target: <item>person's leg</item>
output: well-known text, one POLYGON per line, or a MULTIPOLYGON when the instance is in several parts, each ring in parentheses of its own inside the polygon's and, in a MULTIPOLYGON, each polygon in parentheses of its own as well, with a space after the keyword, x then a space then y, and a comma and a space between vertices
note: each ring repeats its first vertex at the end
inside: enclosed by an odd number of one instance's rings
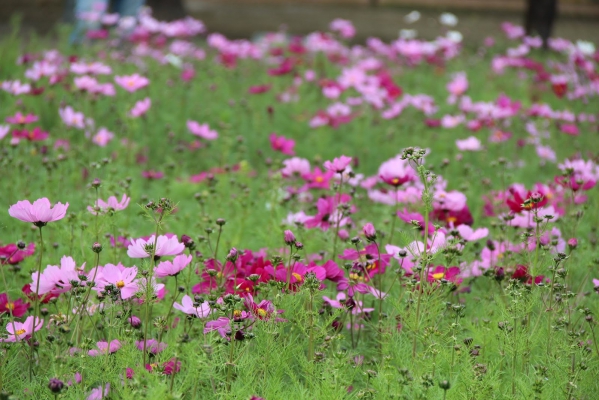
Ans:
POLYGON ((71 43, 79 43, 83 38, 87 30, 92 29, 96 29, 100 26, 99 19, 103 12, 105 12, 108 4, 108 0, 75 0, 74 9, 74 13, 76 20, 75 28, 70 37, 71 43))
POLYGON ((137 16, 139 12, 141 7, 145 4, 145 0, 115 0, 114 7, 115 5, 114 11, 119 13, 122 16, 137 16))

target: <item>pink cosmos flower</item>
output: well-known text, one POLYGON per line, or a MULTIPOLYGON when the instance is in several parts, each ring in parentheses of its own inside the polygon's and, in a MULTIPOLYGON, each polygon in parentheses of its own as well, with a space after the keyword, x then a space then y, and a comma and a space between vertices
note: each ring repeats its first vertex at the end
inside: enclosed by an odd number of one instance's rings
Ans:
POLYGON ((77 267, 76 263, 72 257, 68 256, 63 256, 61 259, 61 265, 59 266, 48 265, 41 274, 37 271, 31 274, 32 279, 32 283, 29 285, 32 292, 41 295, 48 293, 58 294, 67 292, 71 290, 73 281, 80 282, 79 275, 83 273, 85 266, 84 262, 81 267, 77 267))
POLYGON ((110 264, 106 264, 101 272, 101 276, 96 278, 96 285, 93 290, 99 291, 103 291, 106 286, 110 284, 119 290, 123 301, 134 296, 138 290, 138 285, 136 279, 135 280, 138 271, 137 267, 125 268, 122 269, 117 266, 110 264))
POLYGON ((579 128, 574 124, 561 124, 560 127, 561 132, 562 132, 571 136, 578 136, 580 133, 579 128))
POLYGON ((167 344, 163 342, 158 342, 157 340, 153 339, 149 339, 144 341, 144 340, 135 342, 136 346, 140 351, 144 351, 144 345, 145 345, 146 352, 147 351, 155 355, 163 351, 167 346, 167 344))
POLYGON ((146 98, 135 103, 134 107, 131 109, 129 114, 132 118, 136 118, 141 116, 143 115, 150 109, 151 105, 151 100, 148 96, 146 98))
MULTIPOLYGON (((412 223, 412 221, 416 221, 419 230, 424 233, 424 218, 421 214, 414 212, 408 212, 406 208, 402 211, 398 211, 397 214, 400 219, 407 223, 412 223)), ((433 234, 435 231, 434 224, 429 221, 428 231, 429 235, 433 234)))
POLYGON ((380 179, 387 184, 397 187, 405 183, 416 179, 416 173, 412 167, 409 164, 407 160, 402 160, 400 155, 399 155, 383 163, 379 168, 378 174, 380 179))
POLYGON ((332 171, 338 173, 342 173, 348 166, 351 162, 353 158, 343 155, 338 158, 334 158, 333 162, 329 161, 325 161, 324 166, 327 170, 332 171))
POLYGON ((128 76, 115 76, 114 81, 120 86, 128 92, 132 93, 146 86, 150 83, 148 79, 136 73, 128 76))
POLYGON ((25 222, 29 222, 39 227, 45 226, 46 223, 56 221, 64 218, 69 205, 69 203, 64 204, 60 203, 56 203, 53 207, 47 198, 42 198, 37 200, 32 204, 27 200, 18 201, 17 203, 11 206, 8 211, 10 216, 11 216, 25 222))
MULTIPOLYGON (((338 205, 337 197, 319 198, 316 205, 318 211, 316 215, 311 217, 304 222, 305 227, 310 228, 320 227, 324 231, 328 230, 331 226, 343 226, 351 222, 350 218, 343 215, 337 207, 338 205)), ((348 194, 342 194, 340 200, 341 203, 349 202, 350 198, 348 194)))
POLYGON ((450 94, 448 101, 449 104, 454 104, 459 96, 463 95, 468 89, 468 80, 465 72, 459 72, 454 75, 452 80, 447 84, 447 89, 450 94))
POLYGON ((59 109, 59 114, 66 126, 73 127, 80 129, 85 129, 85 118, 83 113, 74 111, 73 107, 67 106, 59 109))
POLYGON ((462 282, 462 278, 459 277, 460 271, 459 267, 451 267, 447 268, 443 266, 437 266, 437 267, 429 269, 427 278, 428 282, 432 283, 438 281, 445 280, 453 283, 458 285, 462 282))
POLYGON ((330 181, 335 173, 334 171, 328 171, 324 172, 319 167, 315 167, 313 172, 304 174, 302 177, 304 179, 308 182, 307 187, 313 189, 317 188, 322 189, 329 189, 330 185, 330 181))
MULTIPOLYGON (((123 210, 128 207, 129 201, 130 203, 130 198, 125 194, 123 194, 120 203, 115 196, 111 196, 105 201, 98 198, 96 206, 100 209, 100 213, 103 214, 110 212, 118 211, 123 210)), ((88 211, 94 215, 98 214, 94 209, 94 207, 88 206, 88 211)))
POLYGON ((19 112, 17 112, 14 116, 10 116, 5 119, 6 122, 12 124, 18 124, 23 125, 38 121, 38 119, 37 115, 31 114, 24 115, 19 112))
POLYGON ((104 388, 101 386, 93 389, 90 394, 87 398, 86 400, 101 400, 108 397, 110 387, 110 383, 105 383, 104 388))
POLYGON ((338 32, 341 37, 345 39, 350 39, 356 34, 356 30, 351 21, 337 18, 330 23, 329 29, 334 32, 338 32))
POLYGON ((10 126, 8 125, 0 125, 0 140, 2 140, 10 131, 10 126))
POLYGON ((191 297, 187 295, 182 297, 181 304, 175 302, 173 305, 174 308, 186 314, 195 316, 198 318, 205 318, 211 313, 211 309, 207 301, 200 304, 196 307, 191 297))
POLYGON ((273 132, 269 137, 270 142, 273 150, 278 151, 284 154, 293 156, 295 153, 293 149, 295 145, 295 141, 292 139, 288 139, 283 136, 278 136, 273 132))
POLYGON ((210 129, 209 125, 207 123, 203 124, 199 124, 198 122, 191 120, 187 120, 187 127, 191 133, 201 138, 208 140, 214 140, 218 138, 218 132, 214 130, 210 129))
POLYGON ((334 308, 341 309, 348 309, 347 305, 355 303, 355 306, 351 307, 351 314, 356 315, 374 311, 374 308, 366 308, 361 301, 350 298, 353 303, 348 303, 348 298, 344 292, 338 292, 335 300, 332 299, 326 296, 323 296, 324 303, 334 308))
POLYGON ((468 225, 460 224, 462 225, 457 226, 456 229, 464 240, 470 241, 474 241, 482 239, 488 236, 489 232, 488 228, 481 228, 474 230, 468 225))
POLYGON ((15 130, 11 133, 13 138, 12 141, 13 144, 19 143, 21 139, 25 139, 32 142, 35 141, 43 141, 49 137, 49 132, 43 131, 40 127, 36 127, 31 130, 24 129, 20 130, 15 130))
POLYGON ((536 148, 536 152, 539 157, 539 158, 552 162, 556 162, 557 159, 555 151, 549 146, 545 146, 539 145, 536 148))
POLYGON ((10 322, 6 325, 6 329, 9 334, 7 338, 0 339, 0 342, 15 342, 26 339, 30 338, 34 331, 39 331, 43 326, 44 319, 38 319, 33 316, 29 316, 23 323, 15 321, 14 322, 10 322))
POLYGON ((456 140, 456 144, 457 148, 461 151, 478 151, 482 150, 482 146, 481 141, 477 138, 473 136, 463 140, 456 140))
POLYGON ((150 170, 148 171, 142 171, 142 177, 146 178, 147 179, 161 179, 164 177, 164 173, 160 171, 150 170))
POLYGON ((248 93, 251 94, 261 94, 269 91, 271 87, 271 85, 270 84, 266 84, 264 85, 258 85, 252 86, 248 89, 248 93))
POLYGON ((149 257, 153 254, 158 257, 163 256, 177 255, 184 251, 185 247, 184 244, 178 242, 177 236, 168 237, 160 234, 157 239, 153 234, 147 241, 142 238, 136 239, 132 239, 132 243, 128 247, 127 253, 130 258, 145 258, 149 257), (153 249, 155 244, 155 250, 153 249))
POLYGON ((93 142, 101 147, 105 147, 114 137, 114 134, 106 129, 107 128, 100 128, 96 135, 93 136, 92 140, 93 142))
POLYGON ((284 167, 281 172, 284 177, 301 176, 305 175, 310 173, 310 162, 306 159, 301 158, 297 157, 292 157, 294 158, 287 159, 283 161, 284 167))
POLYGON ((158 265, 155 269, 155 277, 162 278, 168 276, 174 276, 179 274, 186 266, 190 264, 192 260, 192 255, 187 255, 181 254, 176 256, 173 261, 164 261, 158 264, 158 265))
POLYGON ((206 334, 215 330, 218 331, 219 335, 224 338, 230 340, 229 335, 231 331, 230 323, 230 319, 225 317, 220 317, 216 320, 210 321, 206 323, 203 333, 206 334))
POLYGON ((121 348, 121 344, 119 340, 115 339, 109 343, 105 341, 100 341, 96 343, 98 350, 94 349, 88 351, 88 355, 93 357, 102 355, 110 354, 114 353, 121 348))

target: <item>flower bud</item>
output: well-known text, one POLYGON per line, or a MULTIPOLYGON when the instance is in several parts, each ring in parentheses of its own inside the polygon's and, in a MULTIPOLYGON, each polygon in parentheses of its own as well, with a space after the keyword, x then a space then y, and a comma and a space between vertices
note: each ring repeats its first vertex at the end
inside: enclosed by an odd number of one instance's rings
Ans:
POLYGON ((96 242, 92 245, 92 251, 95 253, 100 253, 102 250, 102 245, 100 243, 96 242))
POLYGON ((374 242, 376 239, 376 231, 372 223, 368 223, 364 225, 363 230, 364 235, 369 242, 374 242))
POLYGON ((220 218, 219 217, 216 221, 216 223, 217 225, 222 227, 222 226, 226 224, 226 221, 224 219, 220 218))
POLYGON ((570 238, 567 242, 569 249, 572 250, 576 249, 578 245, 578 242, 576 238, 570 238))
POLYGON ((132 327, 136 329, 142 326, 140 325, 142 324, 140 318, 139 318, 133 314, 128 320, 132 327))
POLYGON ((284 240, 286 244, 290 246, 294 244, 296 240, 296 239, 292 231, 290 230, 285 230, 284 233, 284 240))
POLYGON ((56 378, 51 378, 49 381, 48 388, 54 393, 60 393, 62 390, 64 386, 64 383, 60 380, 56 378))
POLYGON ((96 178, 92 181, 91 185, 93 188, 97 188, 101 186, 101 183, 100 179, 96 178))
POLYGON ((18 249, 22 250, 26 248, 26 243, 22 241, 18 241, 17 244, 18 249))
POLYGON ((238 250, 234 247, 232 248, 231 248, 226 258, 229 261, 234 262, 237 260, 239 253, 238 255, 238 250))

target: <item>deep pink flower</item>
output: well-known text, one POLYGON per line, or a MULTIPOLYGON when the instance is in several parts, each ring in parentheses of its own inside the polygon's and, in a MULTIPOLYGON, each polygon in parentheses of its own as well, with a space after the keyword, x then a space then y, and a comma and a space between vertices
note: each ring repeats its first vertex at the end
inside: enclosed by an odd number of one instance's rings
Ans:
POLYGON ((15 317, 19 318, 23 316, 27 311, 29 307, 30 303, 24 303, 20 298, 15 301, 10 301, 8 298, 7 293, 0 293, 0 314, 6 313, 15 317))
POLYGON ((296 142, 292 139, 288 139, 283 136, 278 136, 273 132, 269 137, 272 149, 280 152, 287 155, 295 155, 294 148, 296 142))
POLYGON ((173 305, 174 308, 186 314, 195 316, 198 318, 203 318, 207 317, 210 313, 211 309, 207 301, 205 301, 196 307, 191 297, 187 295, 182 297, 181 304, 175 302, 173 305))
POLYGON ((201 138, 208 140, 214 140, 218 138, 218 132, 214 130, 210 129, 209 125, 207 123, 203 124, 199 124, 198 122, 191 120, 187 120, 187 127, 191 133, 201 138))
POLYGON ((291 245, 295 244, 296 239, 292 231, 288 230, 285 230, 284 233, 284 240, 287 245, 291 245))
POLYGON ((53 207, 47 198, 41 198, 31 204, 29 200, 22 200, 11 206, 8 211, 9 215, 22 221, 32 223, 39 227, 46 225, 46 223, 56 221, 64 218, 69 205, 69 203, 64 204, 60 203, 56 203, 53 207))
POLYGON ((6 325, 6 329, 9 334, 7 338, 0 339, 0 342, 14 342, 30 338, 34 331, 39 331, 43 326, 44 319, 35 318, 34 316, 29 316, 23 323, 15 321, 14 322, 10 322, 6 325))
POLYGON ((338 158, 334 158, 333 162, 329 161, 325 161, 324 166, 327 170, 332 171, 338 173, 342 173, 348 166, 351 162, 353 158, 342 155, 338 158))
POLYGON ((23 125, 38 121, 38 117, 34 114, 30 114, 24 115, 19 112, 17 112, 14 116, 10 116, 5 119, 7 123, 23 125))
POLYGON ((164 261, 159 263, 155 270, 155 277, 162 278, 168 276, 174 276, 179 274, 186 266, 190 264, 192 260, 192 256, 188 255, 180 254, 174 258, 172 262, 170 261, 164 261))
POLYGON ((161 179, 164 177, 164 173, 160 171, 150 170, 148 171, 142 171, 142 177, 152 180, 152 179, 157 180, 157 179, 161 179))
POLYGON ((185 246, 177 240, 177 236, 168 237, 164 235, 160 235, 157 239, 154 234, 148 239, 146 240, 142 238, 132 240, 132 242, 128 247, 127 253, 130 258, 146 258, 154 254, 154 256, 166 256, 177 255, 181 253, 185 250, 185 246), (157 246, 153 252, 154 245, 157 246))
POLYGON ((313 189, 324 189, 326 190, 330 188, 330 181, 336 172, 332 171, 322 171, 319 167, 315 167, 313 172, 306 173, 301 176, 308 182, 307 187, 313 189))
POLYGON ((20 130, 13 130, 12 135, 13 138, 12 143, 19 143, 21 139, 25 139, 29 141, 41 141, 45 140, 49 137, 49 133, 45 131, 42 131, 40 127, 36 127, 31 130, 24 129, 20 130))
POLYGON ((251 94, 261 94, 269 91, 271 87, 271 85, 270 84, 266 84, 264 85, 258 85, 252 86, 248 89, 248 93, 251 94))
MULTIPOLYGON (((171 375, 180 371, 181 364, 180 360, 175 362, 176 358, 172 358, 168 361, 163 363, 162 366, 162 373, 165 375, 171 375)), ((145 366, 146 370, 152 372, 158 365, 154 363, 152 364, 146 364, 145 366)))
MULTIPOLYGON (((304 222, 305 227, 310 228, 320 227, 324 231, 328 230, 331 226, 343 226, 352 221, 346 215, 342 215, 340 211, 337 208, 338 204, 336 195, 335 197, 319 198, 316 205, 318 213, 315 216, 311 217, 304 222)), ((340 200, 341 203, 349 202, 350 196, 346 194, 342 194, 340 200)))
POLYGON ((220 317, 216 320, 208 321, 206 324, 203 332, 206 334, 215 330, 218 331, 219 335, 224 338, 230 340, 229 334, 231 333, 230 319, 225 317, 220 317))
POLYGON ((367 240, 372 241, 376 240, 376 231, 372 223, 366 223, 363 228, 363 233, 367 240))
MULTIPOLYGON (((418 225, 418 229, 424 233, 424 218, 421 214, 414 212, 409 212, 405 209, 402 211, 398 211, 396 215, 405 222, 410 223, 413 221, 417 221, 418 225)), ((434 233, 435 229, 433 224, 429 221, 428 230, 428 234, 430 235, 434 233)))
POLYGON ((146 86, 150 83, 148 79, 136 73, 128 76, 115 76, 114 79, 116 83, 127 91, 132 93, 146 86))
POLYGON ((559 127, 561 131, 562 132, 569 135, 574 136, 578 136, 580 133, 578 126, 574 124, 561 124, 559 127))
POLYGON ((100 341, 96 343, 98 350, 94 349, 88 351, 88 356, 96 356, 105 355, 108 353, 112 354, 113 353, 120 349, 122 345, 118 339, 114 339, 109 343, 105 341, 100 341))
POLYGON ((444 280, 452 282, 457 285, 458 285, 462 282, 462 278, 459 277, 460 269, 457 267, 451 267, 447 268, 443 266, 438 266, 433 269, 432 268, 429 270, 427 279, 430 283, 437 281, 444 280))
POLYGON ((25 258, 30 256, 34 254, 35 250, 35 244, 31 242, 28 246, 21 250, 16 244, 9 244, 0 248, 0 262, 9 264, 14 265, 22 262, 25 258))

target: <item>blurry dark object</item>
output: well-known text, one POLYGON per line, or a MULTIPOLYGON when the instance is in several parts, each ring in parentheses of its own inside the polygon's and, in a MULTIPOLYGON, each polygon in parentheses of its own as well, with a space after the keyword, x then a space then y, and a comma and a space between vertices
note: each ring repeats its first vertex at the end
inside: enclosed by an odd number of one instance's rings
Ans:
POLYGON ((165 20, 169 21, 183 18, 187 15, 183 6, 183 0, 146 0, 146 5, 151 7, 153 16, 154 16, 160 20, 165 20))
POLYGON ((534 30, 540 35, 543 41, 543 48, 546 49, 548 45, 548 39, 551 35, 554 22, 557 15, 557 0, 527 0, 527 9, 525 17, 525 25, 526 35, 530 37, 534 30))

